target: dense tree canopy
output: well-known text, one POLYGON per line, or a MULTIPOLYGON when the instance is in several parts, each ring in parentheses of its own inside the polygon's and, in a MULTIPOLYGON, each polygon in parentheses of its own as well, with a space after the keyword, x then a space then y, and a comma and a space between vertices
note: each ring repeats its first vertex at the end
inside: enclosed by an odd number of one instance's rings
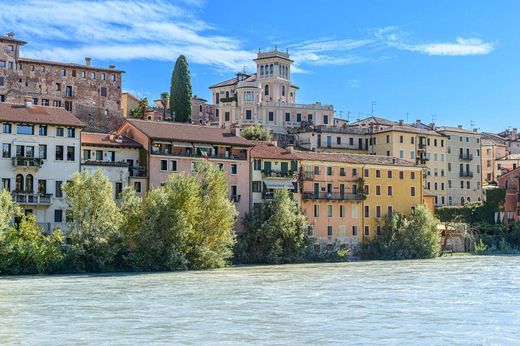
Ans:
POLYGON ((185 56, 181 54, 176 61, 172 74, 170 90, 170 110, 175 117, 175 121, 180 122, 191 122, 191 113, 192 91, 190 73, 187 60, 185 56))

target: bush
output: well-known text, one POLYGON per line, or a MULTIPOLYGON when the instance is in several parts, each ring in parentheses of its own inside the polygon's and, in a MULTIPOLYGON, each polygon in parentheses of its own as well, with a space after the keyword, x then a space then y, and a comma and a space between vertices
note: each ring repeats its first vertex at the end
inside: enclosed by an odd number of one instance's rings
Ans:
POLYGON ((260 125, 252 125, 243 128, 240 133, 242 137, 243 137, 249 140, 269 141, 273 138, 272 137, 270 133, 267 129, 260 125))

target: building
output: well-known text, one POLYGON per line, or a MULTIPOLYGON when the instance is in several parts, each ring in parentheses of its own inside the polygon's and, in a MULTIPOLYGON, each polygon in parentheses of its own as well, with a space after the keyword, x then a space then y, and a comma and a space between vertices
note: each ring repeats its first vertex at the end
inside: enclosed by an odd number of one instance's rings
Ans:
POLYGON ((296 103, 298 88, 291 82, 291 66, 293 62, 290 58, 288 53, 284 53, 276 50, 269 52, 259 52, 256 59, 256 73, 238 73, 235 77, 211 86, 212 99, 215 109, 215 116, 220 127, 229 127, 233 124, 244 125, 260 124, 276 133, 285 133, 288 128, 300 127, 302 124, 333 125, 333 117, 334 113, 333 106, 319 103, 303 104, 296 103))
POLYGON ((297 158, 293 153, 292 145, 285 149, 278 147, 275 142, 268 142, 254 141, 254 146, 251 151, 251 210, 259 208, 262 203, 272 199, 274 191, 278 189, 287 189, 291 191, 295 200, 300 204, 300 198, 297 179, 298 175, 298 163, 297 158))
POLYGON ((24 58, 20 56, 21 47, 27 43, 16 39, 14 34, 10 33, 5 36, 0 36, 0 102, 7 102, 15 104, 22 104, 26 96, 30 96, 34 104, 47 107, 63 108, 71 112, 86 124, 89 129, 97 131, 107 131, 115 128, 122 122, 121 115, 121 81, 123 71, 115 69, 114 64, 106 68, 91 66, 91 58, 85 58, 85 65, 24 58))
POLYGON ((497 167, 496 161, 507 156, 509 151, 505 140, 497 135, 488 133, 482 133, 481 141, 482 171, 483 185, 487 185, 494 182, 496 183, 501 172, 497 167))
POLYGON ((56 227, 66 230, 65 223, 65 211, 67 206, 62 189, 63 184, 69 179, 72 174, 80 170, 80 133, 84 125, 80 120, 63 108, 38 106, 32 104, 32 99, 28 98, 23 105, 16 105, 8 103, 0 103, 0 121, 2 125, 0 140, 2 147, 2 156, 0 160, 0 176, 3 188, 11 192, 15 202, 19 203, 25 213, 31 213, 35 215, 37 221, 47 233, 56 227))
POLYGON ((506 194, 504 210, 505 214, 505 222, 510 223, 520 221, 520 167, 517 168, 506 173, 498 178, 498 186, 506 190, 506 194))
POLYGON ((498 177, 510 171, 514 170, 518 167, 520 167, 520 154, 510 154, 506 156, 499 159, 495 160, 495 166, 496 164, 495 170, 498 174, 498 177))
POLYGON ((128 92, 123 92, 121 95, 121 101, 122 113, 123 117, 128 118, 131 111, 139 106, 140 100, 139 98, 128 92))
POLYGON ((214 106, 212 104, 208 104, 206 100, 198 97, 195 94, 192 98, 192 109, 191 120, 193 124, 206 125, 212 124, 213 125, 218 125, 218 119, 215 118, 214 106))
POLYGON ((514 154, 520 154, 520 132, 519 134, 517 128, 513 128, 512 130, 508 129, 497 134, 497 136, 498 136, 505 140, 508 147, 509 153, 514 154))
MULTIPOLYGON (((143 159, 140 160, 140 165, 145 167, 150 189, 158 187, 167 180, 170 175, 182 172, 191 173, 197 160, 205 159, 221 167, 228 174, 230 197, 236 204, 240 219, 249 211, 250 195, 250 150, 253 145, 245 139, 239 136, 239 128, 225 129, 211 127, 176 123, 129 119, 118 129, 117 134, 128 137, 141 144, 144 150, 143 159)), ((240 221, 237 221, 237 229, 241 228, 240 221)))
POLYGON ((386 213, 397 212, 408 214, 423 201, 423 177, 421 168, 407 161, 385 156, 304 152, 293 152, 299 162, 299 180, 302 199, 301 205, 307 216, 313 237, 324 243, 329 244, 336 241, 353 250, 356 255, 363 249, 362 244, 366 244, 381 231, 380 224, 386 213))
POLYGON ((468 202, 481 201, 483 196, 482 186, 481 153, 481 136, 476 129, 472 131, 464 129, 461 125, 454 127, 448 127, 446 126, 437 128, 436 131, 445 137, 446 148, 447 168, 446 170, 448 205, 463 205, 468 202))
POLYGON ((101 170, 110 181, 112 185, 113 195, 114 199, 118 199, 123 189, 129 186, 133 187, 137 194, 142 194, 148 190, 145 167, 140 166, 140 157, 142 145, 127 137, 113 134, 106 134, 81 132, 81 170, 92 174, 97 170, 101 170))
POLYGON ((368 153, 369 138, 368 129, 351 126, 329 127, 331 126, 318 125, 320 126, 308 126, 300 128, 291 129, 289 132, 294 135, 295 143, 298 148, 314 151, 323 152, 336 152, 366 154, 368 153))

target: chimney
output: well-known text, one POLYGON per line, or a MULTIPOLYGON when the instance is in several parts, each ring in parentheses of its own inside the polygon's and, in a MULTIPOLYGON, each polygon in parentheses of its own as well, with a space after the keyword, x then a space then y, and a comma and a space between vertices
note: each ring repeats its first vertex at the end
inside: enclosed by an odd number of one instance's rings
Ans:
POLYGON ((462 129, 464 127, 461 125, 456 126, 460 129, 462 129))
POLYGON ((85 57, 85 65, 88 67, 90 67, 91 63, 91 58, 89 57, 85 57))
POLYGON ((436 130, 435 123, 434 124, 433 122, 429 124, 429 127, 433 130, 435 131, 436 130))
POLYGON ((241 130, 239 125, 238 124, 233 126, 230 129, 231 134, 232 134, 237 137, 240 137, 240 130, 241 130))
POLYGON ((292 144, 287 144, 286 149, 288 153, 293 153, 294 149, 294 145, 292 144))
POLYGON ((115 69, 115 65, 111 64, 110 66, 109 64, 109 69, 115 69))
POLYGON ((517 135, 518 133, 517 128, 513 128, 512 133, 512 139, 515 140, 517 139, 517 135))
POLYGON ((419 119, 416 120, 416 125, 421 125, 421 120, 419 119))
POLYGON ((399 120, 399 124, 401 127, 404 123, 404 120, 399 120))
POLYGON ((473 131, 477 133, 478 132, 478 128, 474 128, 473 131))
POLYGON ((33 104, 32 99, 30 96, 25 96, 24 99, 24 106, 27 108, 32 108, 33 104))
POLYGON ((7 36, 9 39, 13 39, 14 37, 14 33, 13 32, 9 32, 8 34, 7 32, 7 36))

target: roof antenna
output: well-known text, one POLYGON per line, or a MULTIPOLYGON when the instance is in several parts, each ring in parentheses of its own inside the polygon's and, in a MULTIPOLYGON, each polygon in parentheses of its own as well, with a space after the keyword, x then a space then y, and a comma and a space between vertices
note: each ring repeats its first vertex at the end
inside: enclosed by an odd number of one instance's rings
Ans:
POLYGON ((261 53, 261 48, 258 48, 258 53, 261 53))
POLYGON ((275 51, 277 51, 277 45, 275 43, 275 51))

